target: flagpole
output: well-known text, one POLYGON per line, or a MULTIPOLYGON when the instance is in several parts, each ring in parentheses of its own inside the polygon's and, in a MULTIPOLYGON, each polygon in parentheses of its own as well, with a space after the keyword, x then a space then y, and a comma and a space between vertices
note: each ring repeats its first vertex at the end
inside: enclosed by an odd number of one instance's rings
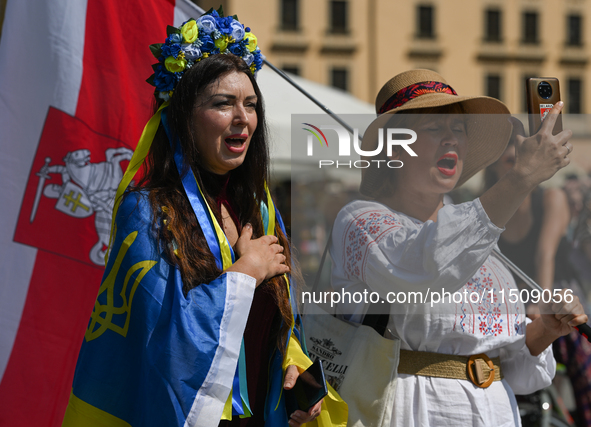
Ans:
MULTIPOLYGON (((315 104, 347 130, 349 133, 354 134, 353 128, 346 123, 346 122, 324 105, 297 83, 283 71, 279 69, 265 59, 264 63, 283 78, 294 87, 307 97, 315 104)), ((359 134, 359 139, 362 140, 363 136, 362 134, 359 134)))

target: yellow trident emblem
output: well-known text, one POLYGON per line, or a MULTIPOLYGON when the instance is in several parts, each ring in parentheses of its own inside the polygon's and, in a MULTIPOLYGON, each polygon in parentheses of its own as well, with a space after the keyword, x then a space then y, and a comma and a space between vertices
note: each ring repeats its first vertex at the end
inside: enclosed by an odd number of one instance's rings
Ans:
POLYGON ((136 231, 129 234, 123 241, 116 259, 110 272, 101 285, 99 291, 99 297, 103 292, 107 292, 107 301, 104 305, 99 303, 98 298, 95 304, 91 317, 91 322, 85 334, 85 338, 87 342, 100 337, 108 328, 126 338, 129 325, 132 300, 137 287, 143 278, 158 261, 147 260, 139 262, 130 267, 126 274, 120 294, 122 301, 121 307, 114 307, 115 291, 115 280, 119 271, 122 262, 128 250, 136 239, 138 232, 136 231), (127 299, 126 293, 129 281, 132 275, 141 269, 130 288, 129 301, 127 299), (125 319, 123 327, 113 322, 113 316, 124 315, 125 319))

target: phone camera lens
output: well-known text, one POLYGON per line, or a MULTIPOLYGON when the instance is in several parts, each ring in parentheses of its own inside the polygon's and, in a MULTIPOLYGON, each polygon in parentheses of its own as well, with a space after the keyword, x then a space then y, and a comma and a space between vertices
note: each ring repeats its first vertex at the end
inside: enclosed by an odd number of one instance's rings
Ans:
POLYGON ((539 83, 538 88, 538 92, 541 98, 548 99, 552 96, 553 91, 551 86, 548 82, 544 81, 543 81, 539 83))

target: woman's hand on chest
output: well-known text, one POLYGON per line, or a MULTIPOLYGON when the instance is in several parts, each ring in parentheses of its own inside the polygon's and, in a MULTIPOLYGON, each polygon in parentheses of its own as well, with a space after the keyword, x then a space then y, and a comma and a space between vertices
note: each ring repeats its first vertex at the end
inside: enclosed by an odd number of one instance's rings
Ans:
POLYGON ((267 279, 289 272, 289 267, 285 264, 286 258, 283 254, 284 248, 278 244, 278 239, 276 236, 266 235, 252 240, 252 225, 247 224, 243 229, 235 245, 235 252, 238 260, 229 268, 225 271, 238 271, 253 277, 257 280, 257 286, 267 279))

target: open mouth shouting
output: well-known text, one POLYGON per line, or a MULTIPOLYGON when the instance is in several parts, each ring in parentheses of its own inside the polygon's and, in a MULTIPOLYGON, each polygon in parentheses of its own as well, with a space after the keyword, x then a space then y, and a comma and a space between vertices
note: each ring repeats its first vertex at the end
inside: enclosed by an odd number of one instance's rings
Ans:
POLYGON ((453 152, 449 152, 440 157, 437 163, 437 167, 439 171, 443 174, 447 176, 453 176, 456 172, 456 168, 458 160, 458 155, 453 152))
POLYGON ((245 150, 246 146, 245 142, 248 138, 248 135, 244 134, 234 134, 225 138, 224 141, 227 148, 230 152, 237 153, 241 153, 245 150))

